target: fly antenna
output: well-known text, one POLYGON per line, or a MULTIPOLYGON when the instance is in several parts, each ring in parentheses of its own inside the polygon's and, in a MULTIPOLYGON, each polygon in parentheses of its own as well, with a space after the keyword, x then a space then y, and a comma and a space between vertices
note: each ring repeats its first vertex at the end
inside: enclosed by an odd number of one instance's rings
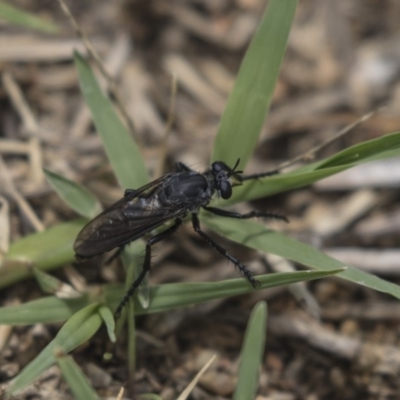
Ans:
POLYGON ((229 175, 232 176, 236 177, 234 178, 241 182, 242 181, 242 177, 239 175, 243 173, 244 172, 240 170, 236 171, 236 169, 238 166, 240 162, 240 158, 238 158, 234 166, 231 170, 229 175))
POLYGON ((238 158, 234 166, 231 170, 232 175, 241 174, 244 172, 240 170, 238 171, 236 171, 236 169, 238 166, 240 162, 240 158, 238 158))

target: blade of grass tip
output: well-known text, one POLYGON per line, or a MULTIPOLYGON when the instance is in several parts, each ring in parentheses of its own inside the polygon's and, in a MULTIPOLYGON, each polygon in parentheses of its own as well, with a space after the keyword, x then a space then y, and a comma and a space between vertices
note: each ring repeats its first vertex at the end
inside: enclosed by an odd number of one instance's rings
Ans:
POLYGON ((244 168, 257 143, 259 135, 267 114, 285 51, 290 30, 297 4, 297 0, 270 0, 260 24, 242 62, 234 87, 230 95, 220 123, 214 146, 212 161, 221 160, 232 167, 240 156, 241 161, 240 167, 244 168))
POLYGON ((32 271, 30 266, 34 265, 37 269, 44 270, 51 270, 74 261, 73 243, 77 235, 87 221, 82 219, 57 225, 42 232, 33 234, 23 238, 13 243, 3 261, 3 265, 0 269, 0 289, 14 283, 32 276, 32 271))
POLYGON ((3 2, 0 2, 0 18, 5 20, 13 24, 18 25, 25 28, 32 29, 47 33, 55 33, 59 31, 59 27, 53 22, 42 19, 3 2))
POLYGON ((83 296, 83 294, 74 289, 71 285, 65 283, 51 275, 45 272, 41 271, 34 267, 33 268, 33 273, 35 278, 43 292, 49 294, 53 294, 60 298, 68 299, 75 298, 79 298, 83 296))
POLYGON ((373 157, 377 157, 380 153, 384 153, 388 151, 398 150, 400 155, 400 133, 396 132, 382 136, 378 138, 369 140, 355 145, 343 150, 327 159, 320 162, 318 169, 333 167, 340 165, 345 165, 347 164, 356 165, 365 160, 369 160, 373 157))
POLYGON ((327 255, 315 248, 278 232, 273 231, 266 228, 262 225, 249 220, 223 219, 219 217, 215 218, 208 216, 204 212, 202 220, 209 228, 222 235, 236 242, 242 243, 246 246, 268 253, 272 253, 318 270, 322 270, 342 268, 347 268, 337 275, 342 278, 353 282, 391 295, 400 299, 400 286, 391 283, 341 262, 327 255))
POLYGON ((276 170, 280 171, 298 163, 298 162, 309 163, 309 160, 312 160, 318 152, 327 147, 331 144, 349 133, 358 126, 369 119, 379 111, 383 111, 386 107, 380 107, 370 112, 365 114, 355 121, 347 125, 339 131, 335 133, 327 139, 291 159, 281 163, 277 166, 276 170))
POLYGON ((39 285, 43 292, 47 293, 48 294, 54 294, 62 287, 63 283, 61 280, 37 269, 37 268, 33 267, 32 270, 34 276, 39 285))
POLYGON ((86 102, 91 112, 95 126, 101 137, 108 157, 116 175, 123 188, 129 188, 134 189, 142 186, 148 182, 149 178, 142 156, 138 147, 132 138, 116 112, 111 102, 101 89, 89 64, 79 53, 75 52, 74 57, 75 64, 78 71, 80 86, 86 102))
POLYGON ((177 399, 178 400, 186 400, 200 379, 215 359, 217 355, 213 355, 210 359, 193 379, 184 390, 177 399))
POLYGON ((91 386, 89 381, 81 369, 74 360, 71 356, 63 354, 57 357, 57 362, 59 367, 62 374, 69 386, 69 387, 77 400, 99 400, 99 397, 91 386))
POLYGON ((89 295, 84 295, 80 298, 67 300, 58 298, 54 296, 49 296, 26 303, 14 306, 2 307, 0 309, 0 324, 23 325, 30 325, 38 323, 56 323, 63 322, 74 315, 78 311, 89 305, 89 295))
POLYGON ((97 331, 102 323, 102 319, 100 315, 97 311, 99 304, 92 304, 74 315, 65 323, 56 336, 41 352, 38 356, 29 363, 13 380, 9 390, 11 395, 22 389, 36 379, 42 373, 56 362, 56 353, 60 351, 67 353, 71 351, 92 337, 97 331))
POLYGON ((115 328, 115 321, 112 313, 109 307, 103 305, 99 307, 98 311, 102 318, 106 326, 108 335, 111 342, 115 343, 116 341, 115 328))
POLYGON ((254 308, 251 314, 249 322, 246 330, 244 342, 241 354, 241 359, 238 376, 238 383, 233 398, 234 400, 251 399, 255 398, 255 395, 258 385, 260 367, 264 352, 266 337, 267 304, 264 302, 259 302, 254 308))
POLYGON ((101 206, 94 195, 93 195, 85 188, 81 185, 64 177, 49 170, 45 169, 44 170, 45 175, 49 183, 65 203, 75 211, 82 216, 90 219, 97 215, 101 210, 101 206))

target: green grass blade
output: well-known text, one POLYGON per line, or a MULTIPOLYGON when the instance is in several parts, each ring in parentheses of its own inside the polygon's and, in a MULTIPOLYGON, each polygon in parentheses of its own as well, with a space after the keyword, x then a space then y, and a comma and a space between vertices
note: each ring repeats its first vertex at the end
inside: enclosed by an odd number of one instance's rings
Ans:
POLYGON ((80 400, 99 400, 99 398, 93 388, 92 388, 88 379, 80 368, 71 356, 67 355, 63 355, 58 357, 57 358, 57 362, 62 374, 63 375, 71 390, 74 395, 75 399, 80 400))
POLYGON ((346 267, 346 270, 338 274, 338 276, 345 279, 353 282, 391 295, 400 299, 400 286, 394 284, 345 264, 328 256, 315 248, 277 232, 268 229, 264 226, 255 222, 248 220, 241 220, 217 217, 215 218, 203 212, 202 221, 211 229, 220 234, 232 240, 261 251, 278 255, 318 270, 326 270, 346 267))
POLYGON ((388 151, 396 151, 398 156, 400 153, 400 132, 394 132, 396 133, 387 134, 375 139, 374 139, 360 143, 343 150, 327 159, 320 162, 317 169, 321 169, 344 165, 357 165, 363 162, 379 159, 379 155, 388 151))
MULTIPOLYGON (((132 242, 125 246, 122 253, 122 261, 126 271, 126 292, 131 285, 138 277, 142 270, 143 261, 143 257, 145 250, 145 244, 143 240, 139 240, 132 242)), ((148 273, 145 278, 139 287, 137 294, 140 301, 143 307, 146 308, 149 302, 148 277, 148 273)))
POLYGON ((97 215, 101 210, 101 206, 94 195, 93 195, 85 188, 81 185, 44 168, 44 172, 48 181, 52 187, 66 204, 82 216, 90 219, 97 215))
POLYGON ((101 137, 108 157, 115 173, 122 187, 135 189, 144 185, 150 180, 142 157, 140 151, 124 125, 117 114, 111 102, 102 91, 88 62, 75 52, 74 58, 75 64, 78 71, 80 86, 86 102, 91 112, 95 126, 101 137))
POLYGON ((162 400, 162 399, 159 395, 153 394, 147 393, 149 394, 143 394, 139 395, 138 400, 162 400))
POLYGON ((89 305, 90 301, 89 296, 85 295, 78 299, 61 299, 54 296, 48 296, 23 304, 17 306, 5 307, 0 308, 0 324, 21 325, 30 325, 38 323, 54 323, 63 322, 67 320, 80 310, 89 305))
MULTIPOLYGON (((328 271, 301 271, 285 273, 274 273, 256 276, 261 284, 255 289, 243 278, 207 283, 178 283, 155 286, 150 287, 150 295, 151 301, 148 308, 144 308, 137 299, 135 303, 135 314, 143 314, 159 312, 221 298, 243 294, 254 291, 282 285, 286 285, 298 282, 324 278, 342 271, 341 268, 328 271)), ((61 299, 54 297, 48 297, 36 300, 20 305, 0 308, 0 324, 24 325, 29 324, 62 322, 73 316, 76 312, 95 300, 86 295, 79 299, 61 299)), ((103 286, 103 292, 96 301, 103 302, 114 311, 125 292, 124 284, 118 285, 107 285, 103 286)))
POLYGON ((56 336, 42 351, 39 355, 28 364, 12 382, 10 389, 10 393, 14 393, 20 390, 37 378, 43 372, 56 362, 56 354, 61 352, 68 353, 92 337, 100 327, 102 320, 97 310, 99 304, 92 304, 75 314, 65 323, 56 336))
POLYGON ((326 159, 308 165, 286 174, 278 175, 244 182, 243 186, 235 187, 232 198, 227 201, 223 202, 224 205, 233 204, 238 202, 256 199, 296 188, 302 187, 360 164, 381 159, 385 159, 400 155, 400 133, 397 132, 355 145, 340 152, 326 159))
POLYGON ((280 67, 285 51, 288 37, 297 4, 297 0, 270 0, 262 20, 254 36, 243 60, 238 74, 234 88, 230 95, 223 115, 221 120, 213 151, 212 160, 221 160, 231 166, 235 164, 237 157, 241 158, 240 168, 245 166, 255 147, 263 124, 266 117, 274 90, 280 67))
POLYGON ((32 271, 30 266, 34 265, 37 269, 46 270, 54 269, 74 260, 73 243, 78 233, 85 224, 86 220, 76 220, 70 222, 58 225, 42 232, 33 234, 23 238, 13 243, 10 247, 9 253, 6 256, 0 269, 0 288, 2 288, 26 278, 32 277, 32 271))
POLYGON ((109 307, 103 305, 99 307, 98 311, 102 318, 106 326, 108 335, 111 342, 115 343, 116 342, 115 329, 115 321, 112 313, 109 307))
MULTIPOLYGON (((255 290, 244 278, 233 279, 218 282, 200 283, 170 284, 151 287, 150 293, 151 299, 149 307, 145 309, 136 301, 135 315, 164 311, 178 307, 186 306, 212 300, 229 297, 277 286, 286 285, 297 282, 323 278, 344 270, 342 268, 329 271, 304 271, 285 273, 275 273, 256 276, 260 284, 255 290)), ((116 300, 120 297, 121 293, 109 293, 108 301, 112 310, 118 303, 116 300)))
POLYGON ((47 33, 54 33, 59 31, 59 27, 57 25, 50 21, 39 18, 33 15, 14 7, 3 2, 0 2, 0 18, 5 20, 13 24, 18 25, 25 28, 32 29, 47 33))
POLYGON ((241 354, 241 360, 238 375, 238 383, 233 398, 234 400, 251 399, 255 398, 255 396, 258 385, 260 367, 263 357, 266 338, 266 330, 267 304, 264 302, 259 302, 252 311, 245 335, 244 343, 241 354))
POLYGON ((54 294, 59 290, 63 283, 57 278, 47 273, 37 269, 38 268, 33 267, 32 270, 34 276, 42 291, 47 294, 54 294))

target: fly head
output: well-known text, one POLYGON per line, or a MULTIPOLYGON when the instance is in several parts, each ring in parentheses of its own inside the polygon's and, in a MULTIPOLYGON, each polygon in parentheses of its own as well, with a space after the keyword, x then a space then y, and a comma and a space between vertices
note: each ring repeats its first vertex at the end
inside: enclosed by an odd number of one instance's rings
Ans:
POLYGON ((238 171, 235 169, 239 166, 240 159, 238 159, 234 167, 231 168, 221 161, 217 161, 212 164, 211 171, 213 175, 214 179, 215 186, 218 191, 223 199, 229 199, 232 194, 232 187, 237 185, 241 183, 242 179, 240 175, 243 171, 238 171), (237 182, 233 183, 230 178, 234 177, 237 182))

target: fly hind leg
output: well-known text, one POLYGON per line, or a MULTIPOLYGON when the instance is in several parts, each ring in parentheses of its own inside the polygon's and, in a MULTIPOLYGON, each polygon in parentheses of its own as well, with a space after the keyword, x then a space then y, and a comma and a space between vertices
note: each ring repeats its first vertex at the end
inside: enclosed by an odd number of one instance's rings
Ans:
POLYGON ((192 216, 192 221, 193 227, 196 233, 197 233, 204 239, 216 250, 225 257, 233 263, 250 283, 255 288, 259 283, 254 277, 252 272, 244 265, 237 259, 227 252, 228 251, 217 243, 210 237, 204 232, 201 229, 199 220, 197 215, 193 213, 192 216))
POLYGON ((146 245, 144 261, 141 273, 137 278, 131 285, 131 286, 124 296, 117 308, 115 312, 115 317, 118 318, 122 310, 127 303, 129 299, 134 293, 144 279, 146 275, 149 271, 151 267, 151 246, 159 242, 169 236, 173 234, 179 227, 182 223, 181 219, 177 218, 174 224, 164 231, 152 237, 148 240, 146 245))

